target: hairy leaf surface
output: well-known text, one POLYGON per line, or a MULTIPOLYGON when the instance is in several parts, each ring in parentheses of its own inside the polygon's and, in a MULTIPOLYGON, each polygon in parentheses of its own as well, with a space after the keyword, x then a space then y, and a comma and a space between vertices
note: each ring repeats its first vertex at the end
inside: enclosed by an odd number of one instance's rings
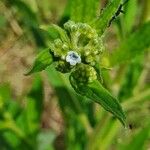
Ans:
POLYGON ((72 78, 73 77, 70 77, 70 81, 72 85, 76 92, 91 99, 92 100, 98 103, 106 110, 110 112, 121 121, 124 126, 125 124, 125 118, 126 118, 121 106, 116 98, 111 95, 98 81, 96 81, 92 83, 86 85, 82 85, 75 82, 72 78))
POLYGON ((120 5, 121 0, 113 0, 111 1, 107 4, 106 9, 105 7, 98 19, 96 19, 93 23, 93 24, 99 33, 99 35, 102 35, 107 27, 108 27, 109 22, 115 14, 117 11, 120 5))

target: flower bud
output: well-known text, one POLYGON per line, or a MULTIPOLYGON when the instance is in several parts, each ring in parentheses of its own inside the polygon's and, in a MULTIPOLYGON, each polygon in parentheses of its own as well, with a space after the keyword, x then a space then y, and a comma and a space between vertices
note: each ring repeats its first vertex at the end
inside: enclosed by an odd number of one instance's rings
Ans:
POLYGON ((76 23, 72 21, 69 21, 64 24, 64 34, 62 31, 60 38, 56 39, 52 44, 51 42, 51 50, 56 58, 57 62, 56 65, 56 69, 61 72, 65 73, 70 71, 73 67, 76 71, 80 72, 78 68, 80 68, 82 73, 77 74, 73 77, 77 78, 81 82, 91 82, 93 79, 93 77, 96 78, 96 74, 91 74, 91 72, 94 72, 96 73, 93 67, 91 66, 95 66, 95 63, 100 61, 101 52, 102 52, 104 48, 102 40, 98 35, 95 29, 93 28, 89 25, 85 23, 76 23), (69 40, 63 40, 62 42, 61 38, 66 38, 69 40), (90 66, 92 69, 92 71, 88 72, 88 68, 90 71, 90 66), (81 65, 83 67, 77 67, 81 65), (82 78, 80 80, 80 77, 84 77, 82 78), (85 65, 82 64, 85 63, 85 65))
POLYGON ((63 44, 62 47, 63 50, 69 50, 69 48, 67 44, 63 44))
POLYGON ((62 42, 60 39, 56 39, 55 41, 54 39, 54 46, 57 48, 61 48, 63 43, 62 42))
POLYGON ((75 81, 82 84, 90 83, 97 79, 97 74, 94 68, 88 65, 83 64, 79 64, 76 68, 76 69, 75 71, 71 73, 71 76, 75 79, 73 80, 77 80, 75 81))
POLYGON ((90 49, 86 49, 84 53, 84 56, 87 56, 91 54, 90 49))
POLYGON ((74 32, 75 32, 79 29, 78 28, 76 25, 72 25, 71 27, 71 31, 74 32))
POLYGON ((62 73, 66 73, 70 72, 71 68, 71 66, 69 65, 70 64, 64 61, 60 60, 60 61, 55 62, 55 69, 60 72, 62 73))
POLYGON ((60 57, 61 55, 61 50, 59 49, 55 49, 54 52, 54 56, 56 57, 60 57))
POLYGON ((85 60, 88 64, 89 63, 93 61, 93 59, 92 55, 88 55, 85 60))
POLYGON ((69 21, 64 24, 64 28, 69 31, 70 31, 72 25, 73 26, 75 23, 73 21, 69 21))

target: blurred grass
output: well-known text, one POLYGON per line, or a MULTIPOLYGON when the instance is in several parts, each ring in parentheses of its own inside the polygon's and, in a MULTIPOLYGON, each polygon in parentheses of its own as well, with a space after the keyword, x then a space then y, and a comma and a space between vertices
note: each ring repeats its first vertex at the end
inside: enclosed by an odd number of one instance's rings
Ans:
MULTIPOLYGON (((150 138, 149 117, 150 109, 150 94, 149 90, 150 86, 150 80, 149 75, 150 71, 149 67, 150 58, 149 51, 146 51, 137 57, 134 55, 130 55, 131 61, 123 64, 119 64, 113 60, 119 59, 123 62, 125 58, 129 60, 127 56, 131 51, 136 50, 143 51, 144 46, 138 46, 139 50, 131 46, 131 44, 135 45, 142 44, 147 41, 147 46, 149 43, 149 36, 142 35, 138 33, 139 38, 134 37, 135 43, 125 42, 130 40, 131 34, 137 34, 134 30, 139 30, 142 25, 150 19, 149 5, 149 0, 141 1, 134 0, 128 2, 125 6, 125 13, 119 16, 108 30, 105 37, 106 48, 114 51, 109 53, 110 57, 117 66, 114 66, 112 71, 104 71, 104 85, 119 98, 126 111, 127 117, 127 121, 131 129, 124 129, 111 115, 106 113, 98 106, 88 99, 78 96, 68 84, 66 79, 51 68, 47 68, 47 75, 42 74, 29 77, 22 76, 30 65, 36 53, 46 46, 49 37, 39 29, 39 25, 46 25, 59 22, 61 25, 69 16, 69 11, 70 3, 64 11, 67 2, 63 0, 41 0, 1 0, 0 4, 0 89, 0 149, 5 150, 17 150, 21 149, 25 150, 29 149, 48 150, 59 149, 80 150, 84 149, 95 150, 107 150, 114 149, 121 150, 130 149, 135 150, 139 149, 148 150, 150 146, 149 142, 150 138), (118 45, 122 45, 116 50, 121 49, 121 54, 115 54, 115 50, 118 45), (44 113, 47 113, 46 118, 42 118, 44 113), (110 43, 108 40, 113 35, 110 43), (128 50, 123 52, 123 48, 128 50), (49 111, 54 107, 54 111, 49 111)), ((104 1, 101 1, 101 6, 104 6, 104 1)), ((149 33, 145 30, 145 34, 149 33)), ((106 56, 106 60, 109 58, 106 56)), ((89 18, 88 13, 86 13, 89 18)))

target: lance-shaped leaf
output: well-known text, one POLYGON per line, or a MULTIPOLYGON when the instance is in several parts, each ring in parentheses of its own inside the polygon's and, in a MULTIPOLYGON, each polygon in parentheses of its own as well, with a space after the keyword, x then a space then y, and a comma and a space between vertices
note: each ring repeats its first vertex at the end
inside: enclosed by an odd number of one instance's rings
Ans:
POLYGON ((44 49, 46 50, 41 51, 37 56, 34 62, 33 67, 30 69, 31 70, 24 75, 29 75, 33 73, 42 71, 43 70, 47 68, 45 67, 48 67, 53 62, 53 58, 49 51, 49 49, 44 49))
POLYGON ((98 19, 95 20, 93 24, 97 30, 100 36, 101 35, 102 35, 107 27, 108 27, 110 21, 115 14, 117 12, 121 2, 121 0, 113 0, 109 2, 106 7, 102 12, 98 19))
POLYGON ((126 118, 121 106, 116 98, 111 95, 101 84, 99 81, 95 80, 94 82, 86 84, 87 85, 83 84, 77 83, 78 82, 74 80, 72 76, 70 76, 70 82, 75 91, 80 94, 89 98, 97 103, 98 103, 106 110, 110 112, 121 121, 121 122, 125 127, 125 118, 126 118))
POLYGON ((64 30, 60 27, 58 25, 52 24, 52 27, 60 34, 60 38, 65 42, 68 42, 69 44, 70 40, 65 30, 64 30))
POLYGON ((44 25, 40 26, 41 29, 47 32, 47 34, 52 38, 50 39, 54 39, 53 40, 57 38, 61 38, 62 41, 70 43, 70 40, 65 30, 57 25, 53 24, 49 25, 44 25))

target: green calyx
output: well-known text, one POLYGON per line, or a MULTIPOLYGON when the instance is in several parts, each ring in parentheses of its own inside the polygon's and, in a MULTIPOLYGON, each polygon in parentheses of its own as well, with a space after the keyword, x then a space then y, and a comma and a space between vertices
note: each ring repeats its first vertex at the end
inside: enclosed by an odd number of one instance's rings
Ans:
POLYGON ((85 64, 81 64, 77 65, 75 69, 71 74, 72 78, 79 84, 84 84, 91 83, 97 79, 97 73, 93 67, 85 64))

